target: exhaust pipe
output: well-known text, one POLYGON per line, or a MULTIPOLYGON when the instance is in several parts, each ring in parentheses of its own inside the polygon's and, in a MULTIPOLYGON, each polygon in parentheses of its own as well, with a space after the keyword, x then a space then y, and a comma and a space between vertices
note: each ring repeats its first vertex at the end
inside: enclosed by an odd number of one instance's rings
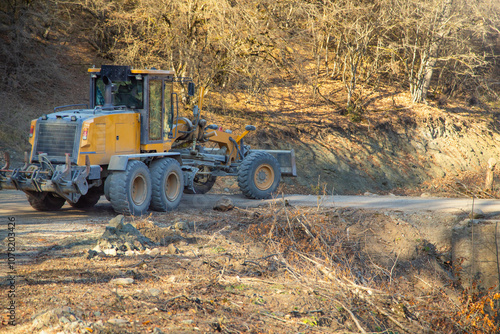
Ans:
POLYGON ((114 96, 113 94, 116 88, 116 87, 112 82, 107 76, 103 76, 102 80, 105 85, 104 103, 103 107, 107 108, 115 106, 114 105, 114 96))

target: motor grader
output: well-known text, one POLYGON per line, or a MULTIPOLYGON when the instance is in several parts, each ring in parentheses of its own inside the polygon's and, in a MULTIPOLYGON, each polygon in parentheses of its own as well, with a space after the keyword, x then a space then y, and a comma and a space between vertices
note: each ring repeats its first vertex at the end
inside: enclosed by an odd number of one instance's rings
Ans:
POLYGON ((239 188, 246 197, 257 199, 269 198, 277 188, 282 176, 296 176, 295 156, 293 150, 253 150, 244 143, 244 137, 256 128, 248 124, 240 135, 236 135, 213 124, 209 125, 201 116, 201 106, 194 106, 191 117, 184 117, 179 109, 179 93, 174 90, 174 82, 181 82, 182 87, 187 88, 187 96, 193 96, 195 88, 191 78, 176 78, 173 71, 153 69, 138 70, 127 66, 104 65, 99 68, 90 68, 90 96, 88 105, 68 105, 54 108, 54 112, 31 121, 29 136, 31 152, 25 154, 24 166, 11 169, 9 156, 5 154, 5 165, 0 171, 0 189, 17 189, 26 193, 29 203, 34 209, 44 211, 58 210, 67 202, 73 207, 82 209, 94 206, 104 194, 116 212, 131 215, 143 215, 149 210, 168 211, 178 207, 183 193, 203 194, 210 190, 219 176, 237 176, 239 188))

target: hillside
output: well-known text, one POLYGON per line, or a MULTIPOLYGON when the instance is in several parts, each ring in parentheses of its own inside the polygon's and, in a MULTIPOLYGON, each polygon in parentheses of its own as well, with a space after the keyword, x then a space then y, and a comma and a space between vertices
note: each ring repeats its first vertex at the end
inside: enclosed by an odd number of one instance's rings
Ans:
POLYGON ((383 90, 373 91, 363 113, 355 116, 360 118, 353 122, 353 114, 342 115, 342 110, 333 101, 340 98, 334 92, 340 90, 335 85, 325 87, 325 91, 330 91, 329 102, 308 100, 304 87, 280 87, 269 94, 271 98, 265 103, 235 95, 217 97, 212 100, 225 102, 209 109, 216 119, 222 116, 228 127, 241 127, 245 123, 253 123, 259 127, 251 143, 258 147, 292 148, 296 151, 299 176, 294 183, 310 190, 320 188, 338 194, 357 194, 366 192, 420 194, 425 191, 436 194, 461 195, 454 183, 458 180, 471 187, 477 192, 482 191, 488 160, 497 157, 499 152, 497 144, 500 137, 498 133, 498 110, 489 110, 482 106, 468 106, 455 101, 439 107, 432 101, 427 105, 411 103, 407 95, 396 90, 383 90))
MULTIPOLYGON (((475 7, 459 0, 451 13, 448 0, 404 1, 272 1, 194 0, 190 1, 98 0, 63 2, 39 0, 8 0, 0 4, 0 86, 0 151, 9 151, 16 165, 22 164, 23 151, 28 150, 29 120, 51 112, 55 106, 84 103, 88 101, 88 67, 112 64, 173 69, 178 76, 190 76, 205 92, 202 115, 209 122, 238 133, 249 123, 258 127, 245 141, 254 148, 295 149, 298 177, 285 179, 278 192, 319 195, 317 208, 302 207, 278 200, 271 205, 220 212, 196 205, 207 201, 203 196, 194 198, 187 209, 170 212, 151 212, 148 217, 126 217, 118 230, 129 223, 152 242, 138 245, 132 254, 105 253, 96 246, 118 226, 112 209, 101 202, 90 212, 65 207, 58 213, 15 212, 13 198, 3 197, 0 209, 17 218, 18 332, 144 333, 185 332, 259 333, 264 332, 496 333, 500 327, 499 306, 500 294, 470 277, 480 264, 486 266, 492 283, 500 274, 490 263, 498 262, 498 215, 473 212, 436 213, 331 208, 321 208, 321 194, 397 195, 500 198, 497 166, 491 189, 486 186, 488 164, 499 159, 500 111, 497 80, 500 70, 496 55, 500 50, 498 1, 480 0, 475 7), (426 68, 436 71, 424 94, 422 85, 426 68), (441 53, 428 56, 437 39, 442 41, 441 53), (117 278, 128 282, 115 284, 117 278)), ((240 194, 236 181, 219 179, 212 192, 218 195, 240 194)), ((7 331, 8 309, 3 309, 0 332, 7 331)), ((0 235, 4 242, 9 231, 2 229, 0 235)))
MULTIPOLYGON (((211 92, 205 97, 203 116, 209 122, 237 132, 242 130, 246 124, 257 125, 257 131, 249 135, 247 142, 254 148, 295 149, 298 171, 297 179, 285 179, 286 184, 293 186, 288 192, 323 192, 339 194, 361 194, 365 192, 379 193, 412 194, 432 193, 436 195, 469 196, 467 192, 459 189, 455 182, 459 181, 481 196, 497 197, 498 186, 487 194, 482 193, 489 158, 498 158, 499 125, 499 110, 485 105, 470 106, 458 100, 449 101, 443 106, 432 100, 427 104, 412 103, 407 93, 391 88, 373 90, 362 114, 355 115, 347 113, 340 107, 343 96, 340 87, 342 83, 334 83, 323 87, 325 98, 312 99, 308 93, 308 87, 293 85, 272 89, 265 98, 248 96, 243 93, 211 92)), ((70 64, 91 60, 90 56, 83 60, 69 57, 59 64, 60 71, 73 80, 63 80, 47 89, 42 96, 32 95, 29 100, 23 95, 17 96, 13 93, 5 94, 5 103, 0 106, 2 121, 0 125, 0 150, 9 150, 18 164, 22 159, 22 152, 29 149, 27 138, 30 120, 44 113, 49 113, 54 106, 76 103, 85 103, 88 98, 86 69, 94 64, 74 66, 70 64)))
MULTIPOLYGON (((320 14, 326 7, 338 4, 326 1, 324 7, 299 2, 286 19, 277 10, 289 8, 287 2, 240 3, 219 2, 227 15, 223 18, 204 6, 185 7, 183 2, 168 8, 156 8, 147 2, 111 3, 96 1, 60 5, 47 1, 10 1, 0 7, 0 54, 6 61, 0 65, 4 79, 0 92, 0 149, 11 152, 15 161, 21 162, 24 150, 29 150, 27 139, 30 120, 50 111, 56 106, 88 102, 87 68, 111 63, 172 68, 180 75, 192 76, 200 87, 206 87, 203 115, 207 120, 237 132, 247 124, 254 124, 259 129, 248 138, 254 148, 293 148, 297 154, 298 179, 285 180, 293 192, 323 192, 340 194, 379 193, 412 194, 432 193, 458 196, 482 193, 488 160, 497 156, 499 106, 494 82, 499 68, 483 49, 493 53, 500 44, 491 33, 498 22, 491 18, 483 42, 468 51, 486 57, 481 64, 445 62, 440 63, 441 73, 433 81, 424 103, 414 103, 412 84, 401 61, 396 62, 387 54, 374 53, 371 39, 356 76, 348 73, 349 45, 332 52, 335 35, 329 35, 327 44, 317 44, 329 27, 320 14), (151 23, 166 14, 188 15, 194 30, 187 31, 182 22, 166 21, 153 27, 173 40, 157 40, 155 31, 130 21, 131 15, 141 19, 147 14, 151 23), (304 12, 323 26, 312 30, 304 12), (244 31, 252 34, 239 42, 236 38, 244 31), (465 64, 479 73, 457 70, 465 64), (218 22, 226 28, 222 31, 214 30, 218 22), (191 42, 187 54, 180 52, 191 42), (450 65, 457 69, 456 74, 449 71, 450 65)), ((411 22, 402 21, 397 13, 391 12, 393 23, 404 31, 411 22)), ((474 16, 492 9, 487 1, 482 1, 474 16)), ((368 15, 374 25, 379 20, 361 9, 356 15, 368 15)), ((385 35, 376 48, 394 41, 385 35)), ((456 45, 446 44, 458 56, 462 51, 456 45)), ((382 1, 374 10, 383 11, 388 2, 382 1)), ((339 27, 349 27, 348 22, 338 21, 339 27)), ((482 196, 497 196, 495 189, 482 196)), ((353 30, 343 30, 346 39, 353 30)))

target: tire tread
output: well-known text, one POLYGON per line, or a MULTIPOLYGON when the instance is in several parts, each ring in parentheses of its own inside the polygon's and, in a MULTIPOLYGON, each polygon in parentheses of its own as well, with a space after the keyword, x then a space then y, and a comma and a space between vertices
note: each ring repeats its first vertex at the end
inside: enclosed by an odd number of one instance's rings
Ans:
POLYGON ((280 175, 280 169, 279 162, 270 154, 266 152, 258 151, 254 151, 249 154, 243 161, 240 166, 238 173, 238 184, 240 189, 245 196, 249 198, 258 199, 264 199, 269 198, 276 189, 279 182, 280 175), (275 174, 278 179, 277 183, 272 185, 271 188, 275 188, 270 191, 265 193, 257 189, 253 183, 253 176, 252 170, 257 167, 256 164, 258 164, 259 160, 266 160, 266 159, 274 165, 275 169, 275 174))
MULTIPOLYGON (((149 202, 145 209, 141 210, 134 208, 134 206, 129 199, 129 181, 130 175, 134 170, 143 166, 147 169, 147 166, 143 162, 136 160, 130 160, 125 171, 113 172, 109 187, 109 200, 113 208, 116 212, 128 215, 143 215, 147 210, 149 206, 149 202)), ((151 178, 149 184, 151 187, 151 178)))
POLYGON ((170 158, 165 158, 156 160, 151 164, 152 192, 151 204, 150 206, 152 210, 164 212, 174 210, 178 205, 182 196, 184 186, 183 185, 183 177, 181 167, 178 161, 174 159, 170 158), (179 180, 181 183, 180 187, 179 196, 173 203, 167 203, 164 198, 163 189, 164 180, 163 179, 165 171, 169 170, 172 168, 176 169, 180 171, 179 180))

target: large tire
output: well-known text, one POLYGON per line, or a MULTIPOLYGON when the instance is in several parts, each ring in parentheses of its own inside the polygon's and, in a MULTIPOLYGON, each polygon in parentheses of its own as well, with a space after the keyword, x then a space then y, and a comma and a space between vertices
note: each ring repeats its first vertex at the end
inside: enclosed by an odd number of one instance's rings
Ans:
POLYGON ((171 158, 162 158, 164 159, 154 160, 150 167, 153 183, 151 205, 152 210, 165 212, 173 210, 177 208, 181 200, 184 186, 184 180, 181 168, 179 162, 171 158))
POLYGON ((56 211, 60 209, 65 203, 65 199, 52 192, 26 192, 27 198, 29 203, 35 210, 40 211, 56 211))
MULTIPOLYGON (((184 193, 191 194, 204 194, 210 191, 215 183, 216 181, 216 176, 211 175, 200 175, 196 174, 194 178, 193 185, 194 191, 190 189, 184 189, 184 193)), ((206 172, 210 170, 206 167, 202 168, 200 171, 206 172)))
POLYGON ((150 172, 146 165, 142 162, 137 160, 129 160, 125 171, 114 171, 110 180, 109 187, 109 199, 113 208, 116 212, 128 215, 140 216, 146 213, 149 207, 151 201, 152 185, 150 172))
POLYGON ((77 202, 74 203, 68 202, 73 208, 82 209, 88 209, 93 207, 99 200, 101 196, 102 192, 102 190, 94 187, 95 188, 90 188, 87 193, 88 194, 83 195, 79 198, 77 202))
POLYGON ((109 174, 106 178, 104 182, 104 193, 105 197, 109 202, 110 200, 109 192, 112 176, 114 174, 109 174))
POLYGON ((246 197, 256 199, 262 199, 269 198, 273 192, 275 192, 279 184, 281 176, 280 167, 279 163, 274 156, 266 152, 259 151, 255 151, 246 156, 242 162, 238 171, 238 184, 240 189, 246 197))

